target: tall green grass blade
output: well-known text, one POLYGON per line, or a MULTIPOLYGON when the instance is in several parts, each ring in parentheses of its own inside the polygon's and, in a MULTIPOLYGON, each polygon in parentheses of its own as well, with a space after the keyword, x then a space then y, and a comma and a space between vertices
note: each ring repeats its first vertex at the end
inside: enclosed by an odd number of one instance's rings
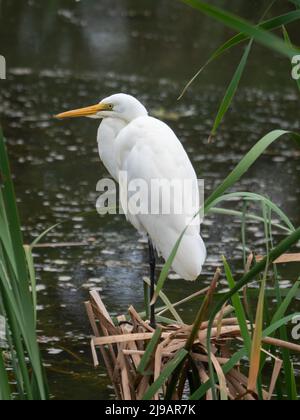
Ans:
MULTIPOLYGON (((216 200, 222 195, 239 180, 265 151, 268 147, 283 136, 289 134, 294 134, 292 132, 281 130, 276 130, 269 133, 260 140, 256 144, 246 155, 237 166, 223 182, 211 195, 206 201, 205 206, 207 208, 216 200)), ((297 134, 294 135, 300 145, 300 136, 297 134)))
POLYGON ((15 205, 16 201, 13 185, 10 175, 10 170, 5 147, 4 142, 3 135, 0 128, 0 168, 2 177, 1 177, 3 185, 2 190, 2 194, 4 198, 2 201, 5 211, 9 228, 11 238, 13 238, 13 241, 11 241, 12 246, 16 263, 16 267, 18 274, 19 278, 22 278, 27 269, 23 247, 22 234, 21 236, 19 216, 15 205))
MULTIPOLYGON (((208 210, 207 214, 215 214, 231 216, 236 217, 242 220, 245 218, 246 219, 250 221, 252 221, 263 222, 263 218, 254 214, 250 213, 243 214, 243 212, 228 209, 224 208, 218 208, 212 207, 208 210)), ((272 221, 272 226, 273 226, 281 230, 285 231, 285 233, 290 233, 296 229, 289 230, 291 229, 279 224, 272 221)))
POLYGON ((298 396, 296 380, 296 376, 294 368, 293 363, 291 363, 291 370, 290 374, 291 380, 291 395, 290 400, 292 401, 296 401, 299 399, 298 396))
MULTIPOLYGON (((249 357, 251 353, 251 338, 249 333, 248 324, 244 308, 241 301, 239 294, 238 293, 232 296, 232 302, 240 328, 242 337, 244 341, 249 357)), ((230 289, 234 288, 236 284, 233 277, 231 270, 227 261, 225 257, 223 257, 223 262, 226 276, 230 289)))
POLYGON ((148 389, 144 395, 142 399, 143 400, 151 400, 155 394, 156 394, 166 381, 172 374, 177 367, 186 357, 188 353, 185 349, 181 349, 171 361, 169 361, 163 370, 159 377, 148 389))
POLYGON ((62 223, 57 223, 53 225, 40 234, 31 244, 30 246, 32 249, 41 242, 42 239, 46 236, 53 230, 57 227, 61 225, 63 223, 68 223, 66 222, 60 222, 62 223))
POLYGON ((174 325, 174 320, 163 316, 158 315, 157 317, 156 315, 156 318, 157 322, 166 324, 167 325, 174 325))
POLYGON ((0 290, 3 302, 3 306, 5 310, 7 321, 9 325, 8 337, 8 341, 10 345, 15 375, 18 380, 18 386, 20 389, 20 397, 25 399, 25 394, 27 399, 32 400, 33 398, 30 382, 29 374, 26 361, 25 353, 22 341, 22 337, 16 317, 14 309, 14 302, 12 305, 11 300, 7 299, 7 290, 3 288, 3 284, 0 280, 0 290), (15 357, 14 352, 16 355, 15 357))
POLYGON ((246 268, 247 260, 247 241, 246 237, 247 213, 247 203, 248 202, 244 201, 243 206, 241 224, 241 239, 243 251, 243 258, 244 268, 246 268))
POLYGON ((230 107, 239 85, 247 63, 248 59, 253 43, 252 39, 248 45, 246 49, 231 81, 224 97, 222 101, 213 126, 210 137, 215 136, 217 131, 225 116, 225 115, 230 107))
POLYGON ((271 324, 275 323, 276 322, 283 317, 284 317, 290 305, 297 295, 300 285, 300 280, 296 281, 292 288, 289 291, 287 295, 277 310, 275 314, 272 319, 271 324))
MULTIPOLYGON (((210 64, 215 60, 220 57, 227 52, 232 48, 250 39, 250 36, 246 35, 243 33, 239 33, 230 39, 222 45, 213 53, 209 59, 191 79, 186 85, 183 90, 178 99, 181 99, 189 88, 193 83, 201 74, 207 67, 210 64)), ((280 28, 282 26, 296 21, 300 19, 300 11, 296 10, 276 17, 268 20, 258 25, 258 27, 264 30, 269 31, 280 28)))
POLYGON ((19 217, 16 205, 16 201, 14 189, 9 166, 8 158, 4 141, 2 134, 0 132, 0 167, 2 186, 0 192, 1 216, 0 220, 2 232, 6 230, 9 241, 4 243, 3 237, 0 237, 1 252, 0 259, 0 287, 3 304, 11 336, 11 342, 16 352, 18 368, 16 375, 23 383, 19 385, 24 391, 25 398, 30 399, 47 399, 47 394, 45 387, 45 381, 40 356, 39 348, 37 342, 34 304, 30 290, 30 278, 24 249, 19 217), (37 391, 33 389, 32 385, 35 381, 38 386, 37 391), (10 262, 13 257, 14 263, 10 262))
POLYGON ((286 316, 283 318, 273 323, 265 329, 263 334, 263 338, 267 337, 272 336, 272 334, 282 327, 282 326, 287 325, 296 317, 300 317, 300 313, 295 313, 286 316))
POLYGON ((289 2, 294 4, 297 8, 300 8, 300 0, 289 0, 289 2))
MULTIPOLYGON (((20 368, 20 363, 17 357, 16 351, 15 351, 12 338, 10 332, 7 328, 6 335, 6 337, 8 345, 8 349, 7 350, 9 353, 11 358, 10 363, 11 363, 12 371, 14 372, 16 384, 16 392, 17 392, 20 399, 23 400, 25 399, 24 389, 23 385, 22 372, 20 368)), ((5 313, 2 303, 1 306, 2 313, 5 313)))
POLYGON ((25 255, 26 257, 29 274, 31 287, 32 298, 33 302, 33 307, 35 320, 35 324, 36 326, 37 306, 37 298, 36 281, 36 277, 35 273, 34 264, 32 253, 32 250, 30 246, 24 246, 25 255))
POLYGON ((148 368, 150 362, 153 357, 156 348, 159 343, 161 336, 162 332, 162 328, 157 328, 152 338, 147 346, 146 350, 143 356, 137 369, 137 372, 141 374, 142 375, 146 375, 149 373, 145 370, 148 368))
MULTIPOLYGON (((297 283, 289 292, 283 301, 283 296, 279 281, 279 276, 276 264, 273 264, 273 270, 275 278, 275 286, 277 302, 277 310, 272 320, 273 324, 277 320, 284 316, 294 296, 295 297, 298 291, 297 283)), ((291 372, 292 368, 291 363, 291 355, 289 349, 282 348, 281 351, 283 362, 283 368, 286 384, 286 389, 289 400, 292 398, 292 381, 291 372)), ((288 341, 288 333, 287 326, 283 325, 279 331, 279 335, 280 339, 284 341, 288 341)), ((274 247, 273 235, 272 231, 272 227, 270 224, 270 238, 271 246, 274 247)), ((278 384, 279 391, 282 392, 283 388, 282 384, 278 384)))
MULTIPOLYGON (((242 199, 251 202, 251 201, 264 203, 267 207, 273 211, 287 226, 290 231, 294 231, 295 228, 290 220, 287 216, 279 207, 266 197, 262 195, 254 193, 246 192, 236 192, 238 193, 233 193, 222 195, 217 198, 210 204, 206 206, 206 212, 209 212, 210 208, 222 202, 226 201, 230 201, 238 199, 242 199)), ((263 217, 258 219, 264 221, 263 217)))
MULTIPOLYGON (((280 287, 279 276, 279 275, 276 264, 273 264, 274 283, 274 289, 275 293, 277 310, 278 310, 282 303, 283 296, 283 292, 280 287)), ((283 400, 284 391, 283 389, 283 385, 282 381, 278 380, 276 384, 276 392, 280 400, 283 400)), ((285 332, 282 331, 287 329, 284 325, 280 330, 280 335, 282 339, 285 332)), ((274 246, 272 234, 272 229, 270 229, 271 233, 271 242, 273 248, 274 246)), ((267 355, 264 356, 265 362, 267 359, 267 355)), ((264 366, 264 361, 262 364, 262 370, 264 366)), ((281 372, 279 376, 283 376, 281 372)))
POLYGON ((6 215, 3 197, 2 198, 2 194, 0 194, 0 239, 5 246, 5 251, 6 253, 12 268, 13 268, 15 275, 17 275, 17 270, 13 247, 10 234, 8 228, 9 226, 8 221, 6 215))
POLYGON ((242 18, 207 3, 201 0, 180 0, 184 3, 213 18, 226 26, 231 28, 248 36, 266 47, 279 53, 284 56, 291 58, 296 54, 297 50, 295 47, 291 48, 284 43, 281 39, 257 26, 251 24, 242 18))
POLYGON ((3 353, 1 349, 0 350, 0 401, 6 401, 11 399, 11 392, 7 373, 5 367, 3 357, 3 353))

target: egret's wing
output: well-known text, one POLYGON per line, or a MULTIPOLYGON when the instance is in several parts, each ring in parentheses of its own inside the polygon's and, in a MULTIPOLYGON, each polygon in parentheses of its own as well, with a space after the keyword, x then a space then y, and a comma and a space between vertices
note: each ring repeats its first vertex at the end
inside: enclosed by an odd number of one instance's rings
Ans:
MULTIPOLYGON (((200 208, 197 178, 192 165, 182 145, 174 133, 167 125, 156 119, 149 117, 143 117, 135 120, 124 129, 117 138, 115 145, 118 169, 126 173, 129 181, 140 179, 144 180, 149 187, 151 183, 153 187, 164 180, 169 181, 170 185, 174 188, 182 186, 182 190, 184 189, 193 194, 193 201, 188 195, 186 198, 185 207, 183 216, 189 217, 189 221, 200 208)), ((179 229, 183 230, 187 223, 178 225, 179 229)), ((180 194, 172 197, 173 199, 180 198, 180 194)), ((181 191, 183 196, 184 191, 181 191)))
MULTIPOLYGON (((172 130, 165 124, 151 117, 142 117, 135 120, 122 130, 116 140, 115 147, 118 168, 120 176, 120 192, 123 208, 126 208, 125 200, 134 196, 134 192, 129 190, 134 182, 138 186, 137 190, 143 209, 143 214, 132 214, 131 209, 127 215, 128 220, 138 229, 148 233, 159 252, 167 259, 180 235, 192 220, 195 214, 199 209, 199 198, 196 174, 188 157, 182 145, 172 130), (177 181, 187 182, 187 189, 192 188, 193 200, 187 200, 180 213, 174 213, 174 201, 178 200, 178 195, 170 194, 171 204, 171 213, 163 214, 160 204, 158 214, 153 213, 152 204, 157 209, 156 203, 150 202, 154 195, 149 186, 164 180, 177 181), (148 191, 141 188, 141 182, 148 186, 148 191)), ((200 218, 196 217, 187 230, 173 265, 174 269, 184 277, 188 279, 193 279, 200 273, 206 254, 204 245, 200 235, 200 218)))

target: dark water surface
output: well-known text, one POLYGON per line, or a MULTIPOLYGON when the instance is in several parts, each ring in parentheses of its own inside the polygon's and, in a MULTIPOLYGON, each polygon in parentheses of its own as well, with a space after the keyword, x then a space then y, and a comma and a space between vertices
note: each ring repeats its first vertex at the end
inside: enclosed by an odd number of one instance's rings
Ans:
MULTIPOLYGON (((134 230, 119 216, 104 217, 77 217, 78 213, 95 209, 97 181, 107 173, 98 158, 96 136, 98 123, 90 120, 54 121, 52 115, 67 109, 92 104, 111 93, 128 92, 140 98, 154 115, 162 116, 178 134, 190 156, 199 177, 205 179, 207 194, 212 191, 256 141, 272 129, 299 130, 299 95, 290 76, 290 62, 259 47, 255 47, 236 100, 214 143, 208 144, 207 140, 218 105, 243 51, 238 48, 211 65, 181 101, 175 100, 184 84, 217 47, 231 35, 230 31, 174 0, 47 0, 1 0, 0 5, 0 53, 7 58, 8 80, 0 82, 0 103, 1 121, 6 134, 26 241, 30 242, 42 231, 56 222, 74 220, 57 227, 43 240, 48 243, 85 242, 84 246, 76 247, 38 248, 35 253, 39 288, 39 329, 53 397, 61 399, 104 399, 113 395, 104 369, 93 371, 89 346, 90 331, 83 305, 90 288, 98 288, 111 314, 121 314, 132 304, 140 311, 143 307, 142 277, 147 273, 147 249, 134 230)), ((235 190, 265 193, 288 214, 295 225, 300 225, 300 153, 291 140, 285 139, 270 149, 255 165, 237 186, 235 190)), ((227 217, 209 216, 204 223, 203 234, 208 246, 208 259, 202 277, 193 285, 174 278, 169 280, 165 291, 174 302, 208 284, 224 253, 235 269, 240 271, 242 258, 239 221, 227 217)), ((260 1, 231 1, 215 2, 253 21, 258 21, 267 3, 260 1)), ((251 223, 248 238, 250 247, 258 251, 263 249, 263 227, 251 223)), ((299 276, 299 265, 283 272, 283 288, 299 276)), ((192 320, 197 304, 182 308, 184 319, 192 320)), ((291 34, 296 43, 299 31, 291 26, 291 34)), ((282 12, 282 1, 275 12, 282 12)), ((296 370, 300 368, 296 359, 296 370)))

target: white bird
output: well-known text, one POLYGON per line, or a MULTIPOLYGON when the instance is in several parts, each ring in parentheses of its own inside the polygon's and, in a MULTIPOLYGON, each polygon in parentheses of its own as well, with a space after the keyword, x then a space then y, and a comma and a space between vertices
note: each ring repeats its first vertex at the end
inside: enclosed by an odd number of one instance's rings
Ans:
MULTIPOLYGON (((132 96, 124 94, 116 94, 102 100, 99 104, 92 106, 62 113, 55 117, 61 119, 65 118, 84 117, 102 119, 98 132, 98 142, 100 158, 108 171, 114 179, 120 183, 120 196, 125 197, 133 193, 125 190, 132 180, 138 179, 144 180, 150 188, 152 180, 190 180, 193 186, 194 203, 188 204, 180 214, 165 214, 161 212, 154 214, 147 212, 140 214, 131 213, 129 208, 126 217, 137 230, 148 235, 150 256, 151 298, 154 294, 155 282, 155 254, 154 249, 167 260, 181 234, 186 230, 172 265, 173 270, 185 280, 195 280, 200 274, 206 258, 206 249, 200 234, 200 215, 195 216, 201 206, 198 192, 196 173, 181 143, 171 128, 160 120, 150 117, 145 107, 136 99, 132 96), (128 180, 127 185, 120 181, 120 173, 127 173, 128 180)), ((151 324, 155 326, 155 312, 153 304, 151 308, 151 324)), ((172 207, 177 199, 173 193, 170 197, 172 207)), ((147 201, 150 197, 144 193, 141 197, 141 201, 147 201)))

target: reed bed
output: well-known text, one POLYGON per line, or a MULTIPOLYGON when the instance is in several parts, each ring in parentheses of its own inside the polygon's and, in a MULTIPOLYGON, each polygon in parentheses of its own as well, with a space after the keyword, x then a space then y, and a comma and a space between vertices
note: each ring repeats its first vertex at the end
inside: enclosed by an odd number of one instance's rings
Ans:
MULTIPOLYGON (((184 398, 194 400, 214 400, 209 363, 213 363, 218 400, 270 400, 275 397, 276 387, 284 371, 284 361, 279 357, 281 350, 300 354, 300 345, 274 337, 274 332, 287 321, 287 317, 270 325, 265 331, 261 331, 261 341, 255 341, 255 331, 259 330, 258 326, 241 316, 243 305, 239 306, 236 300, 232 304, 226 304, 215 318, 210 330, 210 321, 205 321, 191 325, 159 316, 164 310, 158 310, 159 325, 153 330, 144 314, 139 314, 132 305, 128 308, 128 314, 115 317, 111 317, 98 292, 90 291, 90 301, 85 303, 88 316, 94 334, 91 340, 91 348, 95 367, 99 366, 99 354, 108 374, 118 400, 180 400, 184 398), (254 366, 263 366, 264 358, 268 358, 272 372, 267 381, 258 390, 257 383, 259 373, 254 366), (247 357, 247 341, 245 337, 245 327, 249 336, 253 332, 253 339, 250 344, 256 358, 247 357), (209 335, 210 349, 206 346, 209 335), (194 335, 195 325, 197 329, 194 335)), ((222 272, 217 270, 211 286, 189 297, 184 301, 205 296, 200 312, 204 315, 203 307, 207 312, 222 272)), ((300 260, 300 254, 288 254, 282 256, 275 264, 300 260)), ((291 292, 284 302, 285 308, 291 298, 291 292)))

